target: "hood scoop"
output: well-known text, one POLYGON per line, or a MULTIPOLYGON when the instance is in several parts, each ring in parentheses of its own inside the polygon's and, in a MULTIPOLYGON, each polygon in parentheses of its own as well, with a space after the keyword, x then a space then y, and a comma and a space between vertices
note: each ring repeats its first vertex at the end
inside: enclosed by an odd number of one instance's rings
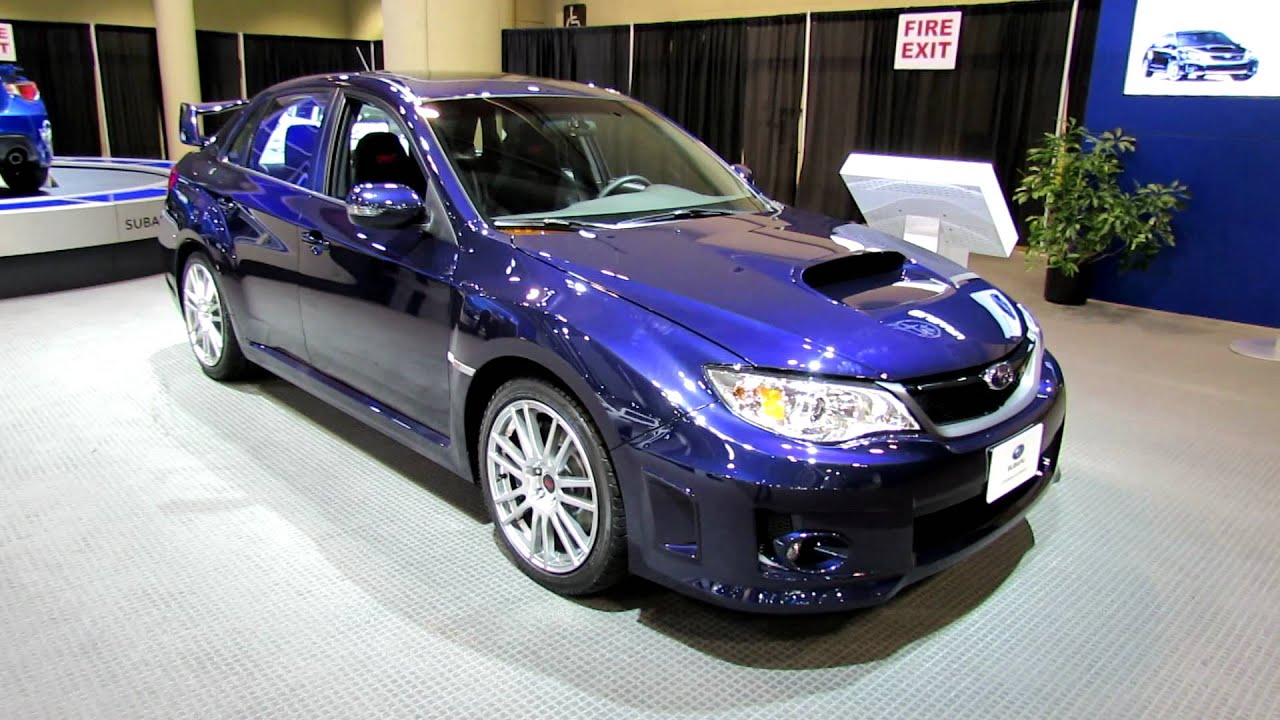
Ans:
POLYGON ((904 279, 904 266, 906 259, 902 254, 892 251, 877 251, 848 254, 808 266, 800 272, 800 281, 838 303, 857 305, 846 301, 853 296, 859 296, 868 292, 889 287, 904 279))
POLYGON ((801 281, 833 301, 864 312, 882 311, 926 301, 949 292, 954 288, 931 278, 913 278, 906 267, 906 258, 898 252, 884 251, 846 255, 808 267, 801 274, 801 281))

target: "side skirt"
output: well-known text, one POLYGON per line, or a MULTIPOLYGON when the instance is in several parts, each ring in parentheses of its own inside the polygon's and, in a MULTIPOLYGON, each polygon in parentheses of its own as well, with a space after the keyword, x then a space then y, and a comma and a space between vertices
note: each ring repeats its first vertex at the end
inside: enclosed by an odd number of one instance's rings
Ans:
POLYGON ((283 352, 255 343, 249 343, 244 349, 248 359, 362 422, 400 442, 433 461, 456 473, 461 474, 456 456, 448 437, 414 420, 283 352))

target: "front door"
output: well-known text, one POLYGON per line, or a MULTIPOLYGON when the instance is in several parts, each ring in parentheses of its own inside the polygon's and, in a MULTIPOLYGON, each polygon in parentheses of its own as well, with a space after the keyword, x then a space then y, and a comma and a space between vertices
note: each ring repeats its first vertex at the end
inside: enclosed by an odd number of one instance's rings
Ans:
POLYGON ((303 215, 313 224, 303 231, 312 248, 301 255, 301 312, 310 362, 317 369, 447 438, 450 413, 447 351, 456 295, 451 282, 459 248, 436 187, 402 125, 388 108, 372 100, 348 97, 337 119, 324 196, 311 196, 302 203, 303 215), (355 227, 348 218, 344 199, 352 186, 362 182, 399 183, 411 186, 425 199, 431 220, 426 224, 395 230, 378 230, 355 227))

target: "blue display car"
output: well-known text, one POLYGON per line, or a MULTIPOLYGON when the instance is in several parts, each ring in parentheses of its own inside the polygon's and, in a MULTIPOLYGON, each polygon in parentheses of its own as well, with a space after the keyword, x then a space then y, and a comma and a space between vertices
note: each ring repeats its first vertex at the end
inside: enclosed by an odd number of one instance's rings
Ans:
POLYGON ((264 91, 211 140, 199 136, 197 116, 231 107, 225 103, 185 107, 182 134, 198 147, 173 170, 161 241, 195 358, 208 376, 229 381, 259 364, 481 485, 501 550, 532 579, 564 595, 601 591, 631 572, 715 603, 757 611, 821 611, 873 604, 978 550, 1017 522, 1057 474, 1065 410, 1063 378, 1031 313, 975 274, 927 251, 860 226, 782 206, 755 190, 744 167, 732 167, 653 110, 609 90, 529 78, 429 79, 371 73, 297 79, 264 91))
POLYGON ((52 128, 37 84, 23 76, 21 68, 11 64, 0 64, 0 177, 12 192, 22 194, 34 193, 45 185, 53 159, 52 128))
POLYGON ((1259 68, 1259 60, 1255 54, 1221 32, 1200 30, 1168 33, 1149 46, 1144 55, 1143 66, 1145 76, 1150 77, 1158 73, 1170 80, 1202 79, 1224 77, 1237 81, 1245 81, 1255 77, 1259 68))

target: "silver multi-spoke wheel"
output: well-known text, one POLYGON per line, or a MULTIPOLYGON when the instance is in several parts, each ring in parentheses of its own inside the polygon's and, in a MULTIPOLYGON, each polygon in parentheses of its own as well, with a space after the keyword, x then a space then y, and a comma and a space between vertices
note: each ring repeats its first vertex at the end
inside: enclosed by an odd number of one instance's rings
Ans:
POLYGON ((552 574, 570 573, 585 564, 596 541, 599 522, 598 500, 594 473, 580 437, 560 414, 543 402, 521 398, 503 407, 490 427, 486 457, 488 485, 496 512, 496 521, 510 545, 525 560, 536 568, 552 574))
POLYGON ((194 262, 187 266, 182 285, 182 306, 190 344, 198 361, 206 367, 213 367, 222 359, 225 341, 225 325, 222 306, 216 284, 208 268, 202 263, 194 262))

